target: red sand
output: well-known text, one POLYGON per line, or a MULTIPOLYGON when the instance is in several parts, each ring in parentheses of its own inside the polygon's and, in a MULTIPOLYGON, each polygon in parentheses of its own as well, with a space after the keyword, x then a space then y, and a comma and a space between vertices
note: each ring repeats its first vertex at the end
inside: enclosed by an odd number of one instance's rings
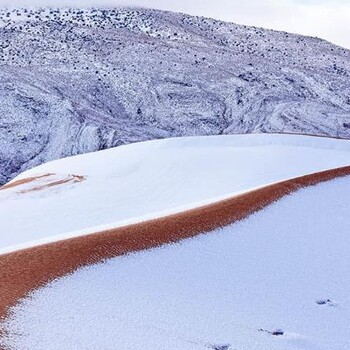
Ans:
POLYGON ((36 181, 36 180, 41 179, 52 175, 54 174, 49 173, 47 174, 41 175, 39 176, 26 178, 19 180, 14 181, 10 183, 4 185, 0 187, 0 191, 19 186, 36 181))
POLYGON ((301 188, 343 176, 350 175, 350 166, 305 176, 275 184, 238 196, 216 203, 178 214, 137 224, 52 243, 14 252, 0 256, 0 318, 8 316, 9 308, 17 303, 21 298, 26 297, 28 293, 58 277, 64 276, 85 265, 96 263, 105 259, 158 246, 167 243, 174 242, 203 233, 245 218, 252 213, 261 209, 272 203, 280 198, 301 188))
POLYGON ((60 180, 53 181, 49 181, 44 184, 36 184, 40 179, 47 178, 56 174, 50 173, 38 176, 26 178, 12 182, 1 187, 0 188, 0 192, 12 188, 19 188, 17 193, 21 194, 30 192, 35 191, 39 191, 48 188, 60 185, 67 183, 76 183, 81 182, 87 178, 85 176, 77 175, 68 175, 64 178, 60 180), (31 184, 34 186, 21 190, 20 191, 20 186, 25 184, 31 184))
POLYGON ((87 178, 85 176, 77 175, 69 175, 65 178, 60 180, 49 182, 43 185, 36 186, 28 189, 19 191, 19 193, 26 193, 35 191, 39 191, 44 189, 60 185, 68 183, 72 183, 70 184, 81 182, 87 178))

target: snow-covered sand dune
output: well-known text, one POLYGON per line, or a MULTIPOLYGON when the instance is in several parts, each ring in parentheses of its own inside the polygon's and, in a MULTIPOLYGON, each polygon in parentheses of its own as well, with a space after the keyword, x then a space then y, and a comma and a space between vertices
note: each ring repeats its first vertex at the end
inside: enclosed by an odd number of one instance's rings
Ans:
POLYGON ((273 183, 303 175, 350 164, 350 141, 295 135, 232 135, 169 139, 139 143, 98 152, 54 161, 25 172, 11 182, 9 188, 3 188, 0 193, 1 230, 6 233, 0 235, 0 254, 37 244, 99 231, 172 214, 230 197, 273 183))
POLYGON ((184 350, 206 349, 235 350, 290 350, 295 349, 316 350, 344 350, 350 348, 350 281, 348 277, 350 269, 350 216, 350 176, 303 189, 282 199, 244 220, 207 234, 186 240, 180 243, 111 259, 104 263, 80 269, 71 275, 57 280, 36 292, 13 309, 5 325, 6 336, 1 341, 12 349, 112 349, 121 348, 137 350, 159 349, 184 350))
POLYGON ((0 206, 2 227, 0 265, 0 316, 7 316, 0 324, 0 349, 116 349, 202 349, 233 350, 346 349, 349 345, 349 304, 346 297, 350 292, 350 285, 345 277, 350 267, 348 227, 350 176, 322 184, 318 183, 350 174, 350 141, 291 135, 246 135, 171 139, 142 143, 52 162, 26 172, 0 190, 0 206), (153 248, 170 241, 181 243, 153 248), (316 184, 285 197, 303 187, 316 184))

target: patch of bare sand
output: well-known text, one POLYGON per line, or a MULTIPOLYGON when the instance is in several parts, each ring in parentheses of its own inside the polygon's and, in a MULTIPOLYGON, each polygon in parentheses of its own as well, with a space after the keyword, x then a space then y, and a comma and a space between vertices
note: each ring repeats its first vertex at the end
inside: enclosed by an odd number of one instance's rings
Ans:
POLYGON ((80 175, 68 175, 62 176, 62 179, 58 179, 59 176, 57 174, 49 173, 43 175, 21 179, 10 183, 0 187, 0 191, 2 191, 15 188, 19 194, 27 193, 32 192, 43 190, 52 187, 60 185, 69 183, 71 184, 80 182, 84 181, 87 177, 80 175))
POLYGON ((178 214, 137 224, 39 246, 7 254, 0 256, 0 317, 7 317, 11 307, 30 292, 58 277, 66 275, 83 266, 99 262, 105 259, 158 246, 167 243, 176 242, 232 223, 242 219, 274 202, 282 197, 307 186, 313 185, 339 177, 350 175, 350 166, 304 176, 275 184, 210 205, 205 206, 178 214))
POLYGON ((87 178, 85 176, 77 175, 68 175, 68 176, 60 180, 53 181, 40 185, 24 190, 22 190, 18 193, 25 193, 43 190, 52 187, 64 184, 71 184, 81 182, 87 178))
POLYGON ((6 190, 12 188, 20 186, 36 181, 40 179, 46 178, 46 177, 54 175, 55 174, 50 173, 42 175, 33 177, 31 177, 22 179, 11 182, 0 187, 0 191, 6 190))

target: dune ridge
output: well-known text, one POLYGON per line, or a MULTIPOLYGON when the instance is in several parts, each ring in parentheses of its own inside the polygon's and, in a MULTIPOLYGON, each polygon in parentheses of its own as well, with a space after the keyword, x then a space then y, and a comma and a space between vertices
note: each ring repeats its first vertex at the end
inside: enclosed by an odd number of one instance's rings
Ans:
POLYGON ((282 197, 303 188, 340 177, 350 175, 350 166, 347 166, 303 176, 271 185, 209 205, 166 217, 115 229, 47 244, 6 254, 0 256, 0 319, 6 318, 11 312, 11 307, 34 290, 55 279, 71 273, 80 267, 100 262, 106 259, 154 247, 168 243, 172 243, 201 234, 242 219, 276 201, 282 197))

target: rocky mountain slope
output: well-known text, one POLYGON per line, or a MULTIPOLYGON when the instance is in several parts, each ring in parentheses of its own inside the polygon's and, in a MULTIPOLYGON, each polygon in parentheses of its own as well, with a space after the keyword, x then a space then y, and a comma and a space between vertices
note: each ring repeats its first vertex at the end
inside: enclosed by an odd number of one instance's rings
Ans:
POLYGON ((320 39, 227 23, 210 19, 154 10, 117 8, 113 9, 33 9, 0 10, 0 185, 22 171, 49 160, 143 140, 177 136, 265 132, 281 132, 304 133, 350 138, 350 51, 334 45, 320 39))

